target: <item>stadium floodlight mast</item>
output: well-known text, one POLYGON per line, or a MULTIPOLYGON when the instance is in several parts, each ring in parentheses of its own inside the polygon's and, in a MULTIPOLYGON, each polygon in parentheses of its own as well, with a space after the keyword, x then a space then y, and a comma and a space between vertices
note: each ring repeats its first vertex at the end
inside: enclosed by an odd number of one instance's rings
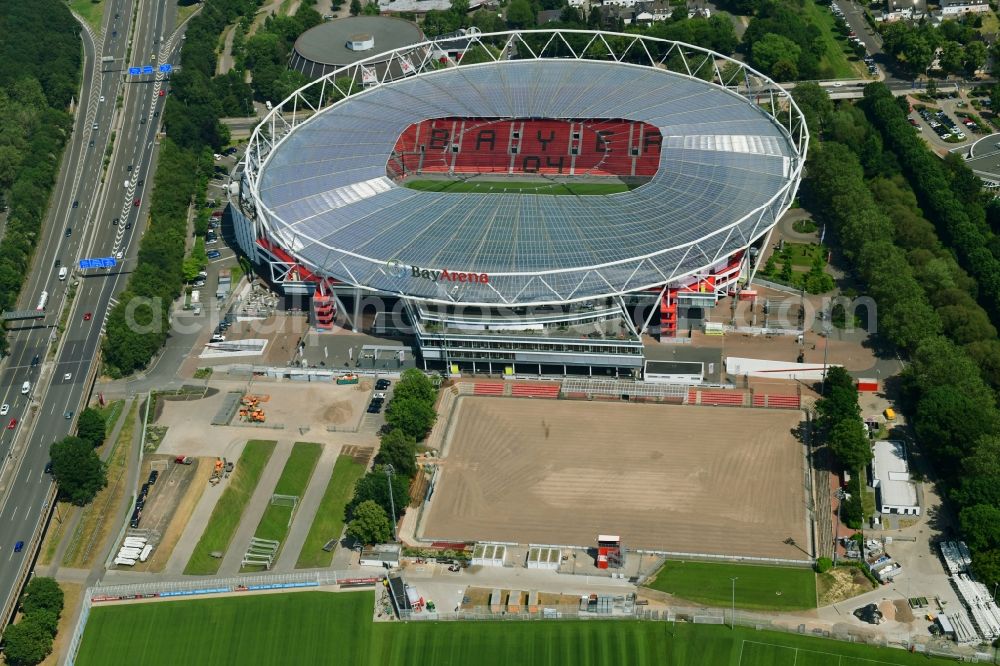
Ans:
POLYGON ((738 577, 730 577, 732 585, 731 612, 731 630, 734 630, 735 620, 735 583, 738 579, 738 577))
POLYGON ((390 464, 385 464, 384 469, 386 475, 390 499, 393 539, 394 543, 398 541, 396 520, 392 484, 392 476, 394 473, 394 467, 390 464))

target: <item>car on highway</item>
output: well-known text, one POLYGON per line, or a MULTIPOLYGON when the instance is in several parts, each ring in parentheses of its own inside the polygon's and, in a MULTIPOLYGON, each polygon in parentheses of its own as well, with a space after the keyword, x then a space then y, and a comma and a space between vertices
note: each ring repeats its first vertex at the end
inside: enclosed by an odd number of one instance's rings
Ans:
POLYGON ((122 260, 124 255, 123 251, 119 251, 115 256, 116 260, 122 260))
POLYGON ((5 403, 0 406, 0 416, 4 416, 8 414, 10 409, 10 408, 9 404, 5 403))
POLYGON ((114 218, 112 221, 112 225, 114 226, 118 226, 119 224, 119 218, 114 218))
POLYGON ((18 422, 16 418, 11 418, 7 426, 8 431, 9 430, 14 430, 16 427, 18 422))
POLYGON ((71 410, 69 410, 64 413, 64 417, 66 420, 70 420, 73 418, 74 412, 71 410))
POLYGON ((53 464, 51 460, 45 465, 44 472, 46 474, 52 474, 53 470, 53 464))
POLYGON ((63 379, 65 381, 70 381, 72 378, 72 373, 65 373, 63 379))
POLYGON ((144 179, 139 179, 136 184, 138 188, 139 187, 143 187, 144 185, 144 179))
POLYGON ((105 96, 103 95, 102 94, 99 98, 99 102, 101 103, 105 102, 105 96))
POLYGON ((33 358, 31 363, 31 367, 36 367, 39 365, 40 361, 40 355, 36 354, 33 358))
POLYGON ((90 321, 92 318, 92 313, 90 312, 86 312, 83 316, 83 321, 90 321))
POLYGON ((135 207, 139 207, 141 203, 141 199, 139 198, 135 198, 133 201, 134 208, 135 207))
POLYGON ((131 221, 127 221, 125 225, 125 229, 128 230, 132 228, 132 223, 131 221))
POLYGON ((221 253, 217 250, 213 250, 208 252, 207 252, 206 256, 210 259, 216 259, 220 257, 221 257, 221 253))
POLYGON ((15 543, 14 547, 14 551, 15 553, 19 553, 23 550, 24 544, 25 543, 21 540, 20 540, 15 543))
POLYGON ((67 227, 65 231, 65 237, 70 237, 72 233, 72 229, 71 227, 67 227))
POLYGON ((131 173, 133 170, 133 165, 129 164, 127 167, 127 172, 131 173))
POLYGON ((165 95, 165 90, 161 89, 158 94, 159 97, 164 97, 165 95))
POLYGON ((79 201, 78 200, 74 200, 72 204, 72 208, 75 209, 77 209, 79 205, 79 201))

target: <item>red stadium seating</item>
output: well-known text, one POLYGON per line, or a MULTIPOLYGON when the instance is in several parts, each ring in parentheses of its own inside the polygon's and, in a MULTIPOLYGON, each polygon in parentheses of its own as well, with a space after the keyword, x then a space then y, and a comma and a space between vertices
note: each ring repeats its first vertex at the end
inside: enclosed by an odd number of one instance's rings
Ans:
POLYGON ((552 383, 548 384, 515 384, 512 388, 512 395, 516 397, 549 398, 556 398, 559 396, 561 385, 557 383, 552 383))
POLYGON ((473 391, 473 395, 489 395, 493 396, 500 395, 504 395, 505 384, 501 383, 475 383, 473 391))
POLYGON ((659 163, 661 136, 657 128, 641 122, 613 119, 588 120, 463 118, 437 118, 410 125, 397 139, 387 172, 395 179, 421 173, 479 174, 483 173, 652 177, 659 163))

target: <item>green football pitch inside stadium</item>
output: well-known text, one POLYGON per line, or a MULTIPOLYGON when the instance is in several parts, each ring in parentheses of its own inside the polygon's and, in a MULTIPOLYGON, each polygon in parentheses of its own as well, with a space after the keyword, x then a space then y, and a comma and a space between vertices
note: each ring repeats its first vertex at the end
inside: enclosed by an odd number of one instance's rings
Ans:
POLYGON ((541 180, 516 182, 472 180, 414 180, 402 182, 405 187, 421 191, 463 193, 508 193, 562 195, 607 195, 625 192, 632 188, 617 180, 605 183, 595 182, 586 182, 572 183, 541 180))
POLYGON ((889 648, 876 648, 830 640, 713 625, 623 620, 504 622, 372 622, 374 599, 371 591, 325 592, 304 592, 97 606, 92 609, 76 664, 82 666, 207 664, 298 665, 332 663, 356 666, 603 666, 611 664, 642 666, 866 666, 921 664, 932 666, 954 663, 889 648))

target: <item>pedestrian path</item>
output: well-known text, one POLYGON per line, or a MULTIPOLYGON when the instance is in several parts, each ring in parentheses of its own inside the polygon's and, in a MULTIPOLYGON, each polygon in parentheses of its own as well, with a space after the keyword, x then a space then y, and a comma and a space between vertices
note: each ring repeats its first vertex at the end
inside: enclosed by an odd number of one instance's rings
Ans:
MULTIPOLYGON (((291 527, 276 563, 271 570, 277 572, 288 572, 292 571, 307 537, 313 521, 318 512, 320 503, 331 478, 333 469, 341 450, 340 446, 326 444, 324 447, 305 492, 301 498, 291 527)), ((332 539, 340 535, 331 535, 332 539)))
POLYGON ((244 510, 240 524, 223 559, 219 572, 219 576, 231 576, 239 573, 243 556, 255 532, 266 509, 292 449, 294 443, 290 440, 279 441, 264 471, 250 500, 244 510))

